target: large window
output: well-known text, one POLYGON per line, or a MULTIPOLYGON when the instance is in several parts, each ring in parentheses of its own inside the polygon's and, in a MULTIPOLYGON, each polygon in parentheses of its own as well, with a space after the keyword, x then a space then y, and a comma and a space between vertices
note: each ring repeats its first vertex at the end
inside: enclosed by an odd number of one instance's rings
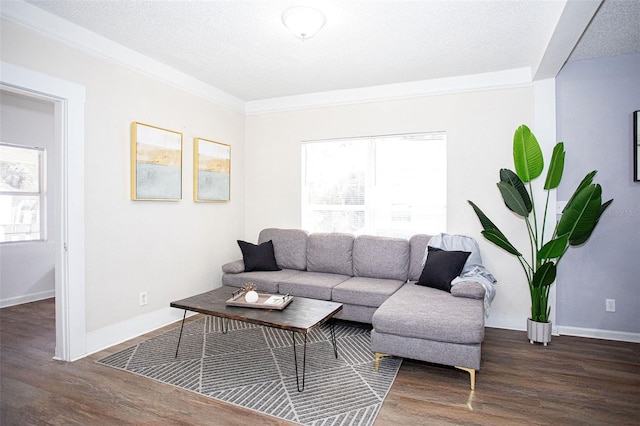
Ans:
POLYGON ((0 243, 45 240, 44 223, 45 194, 44 185, 45 151, 41 149, 0 143, 0 243))
POLYGON ((433 234, 446 231, 446 197, 447 193, 446 176, 446 134, 442 132, 409 134, 303 142, 302 150, 302 227, 313 232, 345 232, 360 234, 407 237, 416 233, 433 234))

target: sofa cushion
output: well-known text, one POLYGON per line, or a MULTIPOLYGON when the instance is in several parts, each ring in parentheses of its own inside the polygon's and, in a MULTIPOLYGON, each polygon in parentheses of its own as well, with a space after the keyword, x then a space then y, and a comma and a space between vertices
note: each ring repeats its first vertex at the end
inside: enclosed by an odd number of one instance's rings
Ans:
POLYGON ((396 292, 404 283, 404 281, 398 280, 357 277, 353 277, 335 286, 332 291, 332 300, 336 302, 348 304, 376 307, 380 306, 387 298, 396 292))
POLYGON ((302 272, 284 280, 279 283, 279 292, 282 294, 289 294, 295 296, 305 297, 323 300, 332 300, 332 288, 350 278, 350 276, 326 273, 318 272, 302 272))
POLYGON ((415 338, 446 342, 470 344, 483 342, 484 334, 484 308, 483 301, 469 298, 455 297, 449 293, 428 287, 419 286, 413 283, 407 283, 384 302, 374 313, 372 324, 374 329, 378 332, 415 338))
POLYGON ((354 276, 377 278, 406 281, 408 276, 410 250, 409 241, 404 239, 399 238, 372 236, 363 235, 356 237, 354 243, 353 256, 354 276))
POLYGON ((242 252, 245 269, 246 272, 257 271, 277 271, 282 269, 278 267, 274 254, 274 249, 272 241, 268 241, 257 245, 243 241, 237 239, 237 242, 242 252))
POLYGON ((352 262, 353 251, 354 235, 343 233, 314 233, 308 236, 307 247, 307 270, 315 272, 324 272, 352 276, 353 274, 353 260, 352 262))
POLYGON ((447 251, 432 247, 428 247, 428 256, 423 271, 417 284, 434 288, 445 291, 450 292, 451 288, 451 281, 460 274, 468 257, 471 252, 455 251, 447 251))
POLYGON ((431 237, 430 235, 420 234, 416 234, 411 237, 409 241, 410 245, 410 257, 409 274, 408 279, 411 281, 418 281, 423 270, 424 264, 423 262, 428 243, 431 237))
POLYGON ((285 269, 289 269, 306 270, 306 249, 308 234, 306 231, 297 229, 286 229, 268 228, 260 231, 258 242, 261 243, 272 239, 273 243, 276 261, 279 267, 285 269))
POLYGON ((224 274, 222 277, 222 284, 235 287, 241 287, 250 282, 256 285, 258 291, 264 293, 278 293, 280 282, 293 276, 301 273, 301 271, 288 269, 284 269, 279 271, 263 271, 245 272, 237 274, 224 274))

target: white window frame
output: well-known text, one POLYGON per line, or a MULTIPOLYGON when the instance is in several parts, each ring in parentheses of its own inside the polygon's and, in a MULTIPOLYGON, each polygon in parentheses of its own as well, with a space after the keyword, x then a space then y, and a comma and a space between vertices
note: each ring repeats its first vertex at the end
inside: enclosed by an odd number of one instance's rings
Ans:
MULTIPOLYGON (((447 137, 446 132, 424 132, 420 133, 396 134, 363 137, 302 141, 301 148, 302 180, 301 189, 301 222, 303 228, 313 232, 347 232, 357 234, 372 234, 384 236, 394 236, 407 237, 416 233, 429 233, 446 232, 447 206, 447 194, 446 190, 447 172, 446 167, 447 137), (379 213, 380 203, 376 203, 371 194, 378 191, 371 191, 377 185, 376 178, 378 165, 376 163, 376 142, 389 139, 408 140, 418 140, 427 143, 431 140, 442 142, 444 146, 444 157, 440 166, 443 179, 440 197, 440 214, 439 225, 428 230, 418 226, 409 225, 410 229, 402 229, 393 224, 387 231, 382 224, 376 222, 376 209, 379 213), (367 151, 368 163, 365 179, 365 188, 364 203, 347 205, 337 204, 309 204, 306 147, 312 144, 345 142, 349 141, 366 141, 370 144, 367 151), (313 210, 332 211, 363 211, 364 219, 364 227, 358 230, 348 229, 314 229, 312 214, 313 210)), ((424 167, 435 167, 433 159, 427 158, 424 161, 424 167)), ((422 183, 416 183, 416 191, 422 191, 425 185, 423 181, 422 183)), ((393 209, 387 211, 392 218, 393 209)))
POLYGON ((47 220, 46 211, 46 149, 40 147, 36 147, 0 142, 1 146, 20 149, 38 151, 38 191, 18 191, 4 190, 0 189, 0 195, 14 196, 35 197, 39 197, 39 229, 38 238, 29 238, 14 240, 4 240, 0 241, 0 245, 33 242, 44 242, 47 238, 46 231, 47 227, 46 224, 47 220))

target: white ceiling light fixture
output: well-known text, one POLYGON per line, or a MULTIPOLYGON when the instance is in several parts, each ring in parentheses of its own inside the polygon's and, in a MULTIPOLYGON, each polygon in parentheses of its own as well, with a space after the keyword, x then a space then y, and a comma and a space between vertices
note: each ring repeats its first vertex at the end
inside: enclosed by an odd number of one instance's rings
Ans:
POLYGON ((282 22, 296 37, 302 39, 303 41, 314 36, 324 25, 326 21, 325 17, 319 10, 309 7, 299 6, 290 8, 284 11, 282 15, 282 22))

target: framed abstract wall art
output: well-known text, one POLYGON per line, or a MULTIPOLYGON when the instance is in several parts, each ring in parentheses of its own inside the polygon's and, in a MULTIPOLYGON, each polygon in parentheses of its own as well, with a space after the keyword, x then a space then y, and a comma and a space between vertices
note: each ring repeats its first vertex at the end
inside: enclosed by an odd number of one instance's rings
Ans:
POLYGON ((148 200, 177 201, 182 199, 182 133, 158 127, 137 122, 132 122, 131 160, 132 165, 131 182, 131 200, 148 200))
POLYGON ((230 200, 230 145, 201 138, 194 138, 194 201, 199 202, 226 202, 230 200))

